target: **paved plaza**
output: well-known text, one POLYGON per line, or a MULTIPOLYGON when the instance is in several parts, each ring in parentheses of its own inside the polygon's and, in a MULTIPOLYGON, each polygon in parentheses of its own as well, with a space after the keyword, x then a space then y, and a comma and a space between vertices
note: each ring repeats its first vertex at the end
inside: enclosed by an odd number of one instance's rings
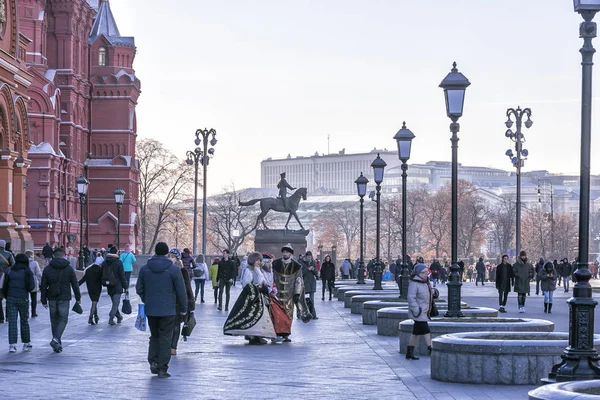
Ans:
MULTIPOLYGON (((134 314, 127 316, 121 325, 108 326, 109 297, 104 293, 100 302, 100 326, 87 326, 87 316, 71 313, 69 324, 63 338, 64 352, 56 355, 48 344, 51 338, 48 313, 41 307, 40 316, 31 320, 33 352, 27 353, 19 351, 15 354, 8 353, 7 324, 0 324, 0 387, 3 399, 26 399, 49 398, 63 399, 86 398, 144 399, 148 398, 185 399, 376 399, 525 399, 532 386, 502 386, 451 384, 432 381, 429 376, 429 356, 410 362, 398 353, 398 337, 377 336, 375 326, 362 325, 361 315, 353 315, 339 301, 321 301, 317 295, 316 306, 319 319, 305 324, 295 320, 292 332, 293 343, 250 346, 240 337, 228 337, 221 333, 227 313, 217 311, 212 299, 212 291, 207 291, 206 304, 198 304, 196 311, 198 326, 187 342, 180 342, 177 356, 172 357, 170 367, 171 379, 159 379, 151 374, 146 360, 148 333, 139 332, 133 327, 138 299, 133 297, 134 314)), ((555 293, 555 305, 551 315, 543 314, 543 297, 532 294, 527 300, 525 317, 545 318, 556 322, 556 331, 566 331, 568 324, 567 294, 559 287, 555 293)), ((497 298, 493 283, 477 287, 467 282, 463 287, 463 299, 470 305, 496 307, 497 298)), ((517 317, 516 294, 511 293, 506 316, 517 317)), ((236 299, 240 289, 239 285, 232 290, 232 303, 236 299)), ((84 294, 84 310, 89 310, 89 301, 84 294)), ((446 293, 446 287, 438 284, 443 297, 446 293)), ((600 332, 597 318, 595 332, 600 332)))

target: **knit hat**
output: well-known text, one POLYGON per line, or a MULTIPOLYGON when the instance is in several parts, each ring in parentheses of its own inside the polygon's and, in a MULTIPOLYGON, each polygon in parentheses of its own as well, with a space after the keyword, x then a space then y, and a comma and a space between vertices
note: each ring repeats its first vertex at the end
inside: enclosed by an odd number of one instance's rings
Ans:
POLYGON ((418 275, 419 274, 428 267, 424 264, 420 263, 414 266, 414 275, 418 275))
POLYGON ((281 248, 282 253, 283 251, 287 251, 291 253, 292 254, 294 254, 294 250, 291 245, 292 244, 288 243, 281 248))
POLYGON ((6 241, 4 240, 0 240, 0 247, 4 247, 3 248, 6 246, 6 241))
POLYGON ((181 254, 180 250, 176 248, 173 248, 169 250, 169 254, 170 254, 174 255, 179 261, 181 258, 181 254))
POLYGON ((263 260, 270 260, 274 259, 274 255, 268 252, 262 252, 263 260))
POLYGON ((521 250, 519 254, 519 257, 527 257, 527 255, 525 251, 523 250, 521 250))

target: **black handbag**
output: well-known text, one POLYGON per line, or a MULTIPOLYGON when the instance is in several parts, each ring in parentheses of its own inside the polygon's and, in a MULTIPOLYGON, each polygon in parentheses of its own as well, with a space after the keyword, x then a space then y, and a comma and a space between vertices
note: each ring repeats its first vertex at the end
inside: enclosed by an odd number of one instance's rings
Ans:
POLYGON ((122 308, 121 310, 123 314, 125 314, 130 315, 132 312, 132 308, 128 293, 126 293, 122 303, 122 308))
POLYGON ((435 317, 439 316, 439 312, 435 303, 436 302, 432 302, 432 304, 430 312, 430 317, 435 317))
POLYGON ((72 308, 72 311, 78 314, 82 314, 83 312, 83 310, 80 304, 76 302, 72 308))
POLYGON ((181 331, 181 335, 185 337, 189 337, 194 329, 196 325, 196 320, 193 312, 190 312, 186 321, 181 331))

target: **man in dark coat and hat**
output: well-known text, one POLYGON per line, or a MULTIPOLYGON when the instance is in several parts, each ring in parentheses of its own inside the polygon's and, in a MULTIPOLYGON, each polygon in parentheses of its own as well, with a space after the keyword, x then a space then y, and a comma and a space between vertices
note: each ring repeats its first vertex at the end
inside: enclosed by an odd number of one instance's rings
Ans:
MULTIPOLYGON (((299 307, 301 317, 303 322, 308 322, 312 317, 305 302, 304 293, 304 284, 302 270, 302 265, 292 258, 294 250, 289 243, 282 247, 282 257, 274 261, 272 266, 274 283, 277 289, 277 297, 281 302, 289 318, 293 320, 294 310, 294 306, 299 307)), ((290 342, 289 336, 292 332, 276 332, 278 336, 283 337, 285 342, 290 342)))

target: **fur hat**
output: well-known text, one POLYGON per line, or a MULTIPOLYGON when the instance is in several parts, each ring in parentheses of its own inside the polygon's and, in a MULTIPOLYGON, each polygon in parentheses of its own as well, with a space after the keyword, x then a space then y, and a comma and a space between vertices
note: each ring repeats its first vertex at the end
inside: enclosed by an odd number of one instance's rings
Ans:
POLYGON ((288 243, 282 247, 281 250, 282 252, 287 251, 291 253, 292 254, 294 254, 294 250, 291 245, 292 244, 288 243))

